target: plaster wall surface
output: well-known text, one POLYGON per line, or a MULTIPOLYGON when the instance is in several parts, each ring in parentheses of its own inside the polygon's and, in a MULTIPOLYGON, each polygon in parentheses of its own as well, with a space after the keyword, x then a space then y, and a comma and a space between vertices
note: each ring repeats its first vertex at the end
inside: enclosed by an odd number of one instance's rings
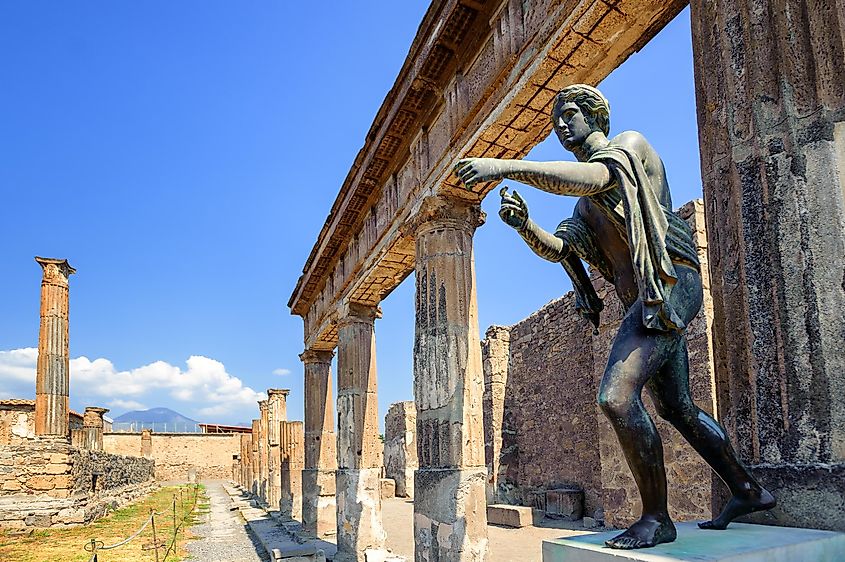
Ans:
MULTIPOLYGON (((232 479, 233 463, 241 448, 239 434, 168 434, 152 433, 152 441, 151 458, 155 460, 155 480, 187 480, 189 470, 195 470, 199 479, 232 479)), ((141 448, 141 435, 136 433, 105 433, 104 438, 104 451, 116 454, 140 456, 141 448)))

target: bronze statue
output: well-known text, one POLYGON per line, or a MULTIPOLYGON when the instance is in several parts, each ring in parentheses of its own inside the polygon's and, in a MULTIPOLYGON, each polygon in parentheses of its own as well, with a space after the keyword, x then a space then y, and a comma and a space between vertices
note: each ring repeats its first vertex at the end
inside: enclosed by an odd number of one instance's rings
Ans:
POLYGON ((719 475, 733 495, 717 518, 698 525, 703 529, 724 529, 736 517, 775 506, 775 497, 762 487, 737 457, 721 425, 694 404, 689 392, 686 326, 698 314, 702 301, 700 267, 689 226, 674 213, 663 163, 656 151, 639 132, 625 131, 609 140, 609 103, 597 89, 587 85, 572 85, 562 90, 555 99, 551 116, 555 133, 563 146, 574 154, 579 162, 537 162, 483 158, 467 158, 456 163, 455 172, 468 187, 480 182, 510 178, 551 193, 579 197, 573 216, 561 223, 552 235, 530 220, 527 205, 516 191, 501 190, 500 218, 517 231, 533 251, 546 260, 561 263, 572 279, 579 311, 597 326, 602 305, 581 262, 585 261, 613 285, 627 312, 616 335, 598 393, 598 403, 614 428, 642 497, 643 515, 631 527, 605 544, 622 550, 649 547, 676 539, 676 531, 667 511, 667 487, 661 439, 640 398, 643 387, 648 388, 660 416, 672 424, 719 475))

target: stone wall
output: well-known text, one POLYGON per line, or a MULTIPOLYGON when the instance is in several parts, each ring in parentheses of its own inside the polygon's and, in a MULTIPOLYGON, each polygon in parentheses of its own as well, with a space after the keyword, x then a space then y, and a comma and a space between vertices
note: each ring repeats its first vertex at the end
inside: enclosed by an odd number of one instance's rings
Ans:
MULTIPOLYGON (((611 345, 624 311, 610 284, 594 276, 593 282, 605 305, 598 334, 593 336, 591 326, 575 312, 573 293, 568 293, 512 327, 491 327, 482 345, 485 373, 485 433, 489 476, 488 501, 533 505, 535 492, 575 484, 585 491, 585 514, 592 515, 602 507, 608 525, 627 526, 639 516, 640 502, 636 487, 611 426, 596 405, 596 394, 611 345)), ((654 418, 663 441, 669 488, 669 510, 677 521, 710 517, 713 478, 709 468, 670 425, 658 419, 647 395, 643 397, 647 408, 654 418)), ((694 400, 704 411, 714 412, 712 353, 710 342, 712 320, 702 203, 694 200, 677 211, 692 226, 704 270, 705 302, 700 313, 688 326, 691 389, 694 400)))
MULTIPOLYGON (((233 475, 233 463, 240 454, 240 434, 167 433, 152 433, 150 458, 155 460, 155 477, 157 481, 178 480, 187 480, 189 470, 195 470, 199 479, 231 479, 233 475)), ((104 451, 116 454, 140 456, 141 452, 141 433, 105 433, 104 438, 104 451)))
MULTIPOLYGON (((35 401, 30 399, 5 399, 0 401, 0 445, 13 445, 28 442, 35 438, 35 401)), ((68 424, 70 432, 83 430, 83 416, 71 410, 68 415, 68 424)))
POLYGON ((150 460, 81 449, 71 446, 65 438, 40 438, 21 444, 0 446, 0 526, 13 528, 28 527, 53 527, 88 523, 103 515, 107 509, 116 507, 148 492, 153 484, 154 463, 150 460))

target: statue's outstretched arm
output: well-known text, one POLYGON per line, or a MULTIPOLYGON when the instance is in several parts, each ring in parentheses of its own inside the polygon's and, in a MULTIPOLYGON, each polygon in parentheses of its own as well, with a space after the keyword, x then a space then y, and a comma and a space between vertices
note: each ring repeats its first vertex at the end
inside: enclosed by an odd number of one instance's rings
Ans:
POLYGON ((510 178, 554 194, 577 196, 587 196, 605 191, 613 186, 613 179, 609 170, 605 165, 597 162, 570 162, 566 161, 550 162, 535 162, 519 160, 484 158, 471 158, 460 160, 455 167, 455 172, 468 187, 477 183, 506 178, 510 178))
POLYGON ((562 240, 551 233, 543 229, 533 221, 531 219, 527 219, 522 227, 516 230, 519 234, 533 252, 542 258, 552 262, 561 262, 569 253, 562 240))

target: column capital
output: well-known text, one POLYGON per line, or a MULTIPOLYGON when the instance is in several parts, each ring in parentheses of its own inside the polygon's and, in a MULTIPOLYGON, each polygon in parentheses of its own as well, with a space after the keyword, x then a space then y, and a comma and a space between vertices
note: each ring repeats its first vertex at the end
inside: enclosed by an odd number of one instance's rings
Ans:
POLYGON ((103 427, 103 415, 111 410, 99 407, 86 407, 83 414, 83 427, 103 427))
POLYGON ((424 198, 418 211, 407 221, 402 230, 404 234, 416 237, 428 230, 446 227, 455 228, 472 232, 486 221, 486 214, 482 211, 479 203, 448 195, 432 195, 424 198))
POLYGON ((350 323, 365 323, 372 324, 374 320, 382 317, 382 312, 379 306, 348 301, 344 301, 337 308, 338 316, 337 323, 339 328, 350 323))
POLYGON ((268 402, 265 398, 265 400, 260 400, 257 402, 260 410, 262 413, 267 410, 268 406, 268 402))
POLYGON ((289 395, 290 391, 289 389, 278 389, 268 388, 267 391, 268 397, 271 397, 276 395, 280 395, 286 397, 289 395))
POLYGON ((316 350, 308 349, 298 356, 304 364, 316 364, 314 363, 330 364, 335 353, 333 350, 316 350))
POLYGON ((35 260, 42 268, 43 275, 42 282, 52 282, 60 284, 67 284, 67 280, 70 275, 77 271, 69 264, 67 259, 47 258, 36 256, 35 260))

